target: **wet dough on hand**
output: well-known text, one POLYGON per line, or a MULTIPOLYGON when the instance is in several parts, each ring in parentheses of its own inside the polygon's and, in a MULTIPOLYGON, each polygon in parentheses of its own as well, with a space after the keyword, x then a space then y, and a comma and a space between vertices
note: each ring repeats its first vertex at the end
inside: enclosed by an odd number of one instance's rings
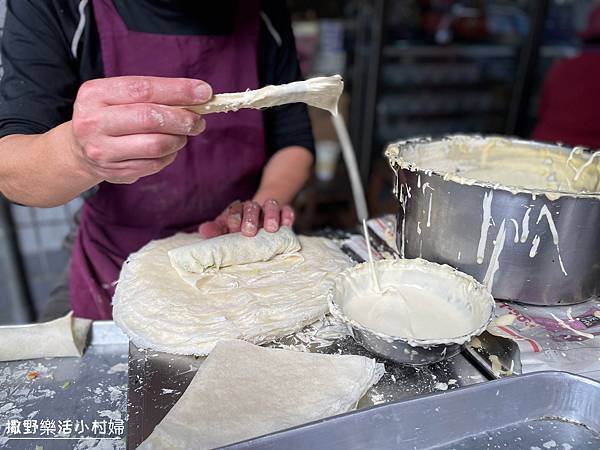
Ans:
POLYGON ((184 107, 199 114, 204 114, 236 111, 243 108, 262 109, 292 103, 302 102, 315 107, 327 110, 333 115, 337 115, 337 107, 339 98, 343 90, 343 81, 340 75, 325 77, 317 77, 302 81, 297 81, 281 85, 269 85, 259 89, 242 92, 218 94, 213 96, 208 102, 198 105, 184 107))

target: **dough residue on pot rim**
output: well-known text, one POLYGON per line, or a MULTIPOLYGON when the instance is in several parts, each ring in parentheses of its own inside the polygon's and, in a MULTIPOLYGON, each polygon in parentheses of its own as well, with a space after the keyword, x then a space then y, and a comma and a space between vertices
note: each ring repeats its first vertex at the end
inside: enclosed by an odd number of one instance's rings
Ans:
POLYGON ((444 139, 433 141, 402 142, 390 145, 386 150, 386 154, 392 167, 426 171, 440 175, 447 179, 464 184, 475 184, 518 193, 522 192, 542 194, 552 200, 564 195, 600 197, 600 160, 598 153, 586 154, 580 146, 571 150, 554 145, 512 140, 498 137, 452 136, 444 139))

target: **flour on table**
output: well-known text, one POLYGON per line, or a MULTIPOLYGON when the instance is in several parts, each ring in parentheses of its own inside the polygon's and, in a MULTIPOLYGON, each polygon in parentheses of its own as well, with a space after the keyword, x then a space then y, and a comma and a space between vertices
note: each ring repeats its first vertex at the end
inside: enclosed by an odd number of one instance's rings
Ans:
POLYGON ((111 374, 121 372, 127 372, 128 370, 128 364, 126 363, 118 363, 109 368, 110 369, 106 373, 111 374))

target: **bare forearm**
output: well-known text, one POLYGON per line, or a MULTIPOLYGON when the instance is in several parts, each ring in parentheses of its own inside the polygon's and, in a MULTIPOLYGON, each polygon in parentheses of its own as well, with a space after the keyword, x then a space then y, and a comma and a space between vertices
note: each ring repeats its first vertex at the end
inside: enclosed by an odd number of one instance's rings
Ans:
POLYGON ((73 108, 73 119, 42 135, 13 135, 0 139, 0 192, 13 201, 32 206, 55 206, 66 202, 102 181, 113 183, 133 183, 140 178, 157 173, 175 160, 178 151, 185 146, 188 136, 196 136, 204 130, 206 124, 202 116, 175 106, 206 102, 212 95, 211 87, 201 80, 178 78, 125 76, 86 81, 79 89, 73 108))
POLYGON ((19 203, 31 206, 50 207, 66 203, 102 180, 85 171, 73 160, 71 148, 72 142, 71 122, 67 122, 43 134, 31 135, 11 135, 0 139, 0 192, 10 200, 19 203))
POLYGON ((310 176, 313 158, 309 151, 302 147, 294 146, 282 149, 275 153, 268 162, 264 170, 259 189, 253 199, 256 202, 261 205, 268 199, 275 199, 281 205, 289 204, 306 183, 310 176))

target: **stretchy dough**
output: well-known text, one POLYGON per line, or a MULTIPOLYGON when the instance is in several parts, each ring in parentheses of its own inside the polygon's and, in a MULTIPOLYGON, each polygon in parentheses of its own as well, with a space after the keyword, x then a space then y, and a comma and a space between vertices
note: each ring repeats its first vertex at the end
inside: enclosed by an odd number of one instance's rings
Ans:
POLYGON ((78 357, 82 355, 90 325, 91 320, 72 317, 72 312, 63 317, 46 323, 0 327, 0 361, 5 361, 51 357, 78 357))
POLYGON ((220 339, 241 339, 256 343, 268 342, 299 330, 323 316, 328 311, 326 294, 333 285, 333 276, 351 265, 351 261, 329 240, 323 238, 299 236, 301 249, 299 258, 275 258, 271 260, 226 267, 205 276, 203 283, 196 288, 183 281, 171 264, 167 253, 172 249, 202 242, 198 234, 179 234, 169 238, 151 242, 130 257, 123 266, 113 300, 113 316, 115 321, 138 347, 173 353, 203 355, 208 354, 220 339))
POLYGON ((160 449, 202 449, 215 448, 346 412, 355 408, 360 399, 372 385, 378 382, 384 372, 384 366, 372 359, 360 356, 316 354, 260 347, 240 341, 224 341, 219 343, 202 365, 184 394, 139 448, 143 450, 160 449))
POLYGON ((333 115, 337 115, 337 107, 339 98, 343 90, 343 81, 340 75, 325 77, 317 77, 302 81, 298 81, 280 85, 271 85, 258 89, 235 93, 218 94, 213 96, 211 100, 204 104, 187 106, 186 109, 202 114, 236 111, 243 108, 261 109, 285 104, 302 102, 312 106, 327 110, 333 115))
POLYGON ((202 276, 197 276, 210 269, 218 269, 231 266, 269 260, 278 255, 286 257, 298 256, 298 252, 301 248, 300 243, 290 227, 281 227, 276 233, 269 233, 261 228, 255 237, 246 237, 240 233, 228 234, 211 239, 203 240, 185 246, 170 250, 168 253, 171 264, 184 280, 194 286, 202 276))

